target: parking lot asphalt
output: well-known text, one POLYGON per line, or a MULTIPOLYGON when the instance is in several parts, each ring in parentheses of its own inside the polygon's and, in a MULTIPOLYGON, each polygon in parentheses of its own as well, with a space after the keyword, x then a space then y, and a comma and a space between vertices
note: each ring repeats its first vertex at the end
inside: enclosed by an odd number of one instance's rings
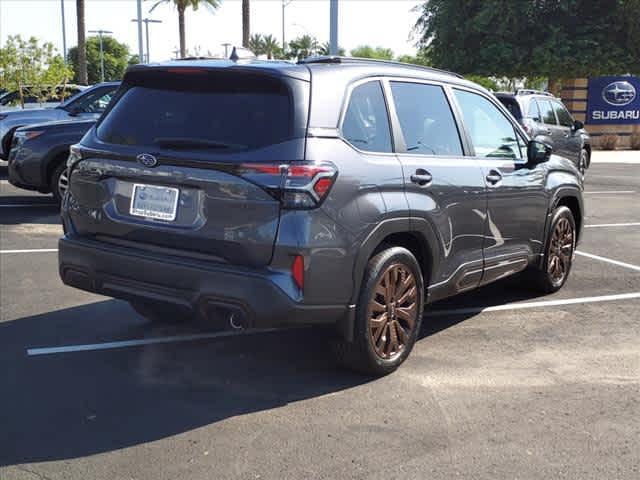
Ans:
POLYGON ((56 209, 45 196, 15 189, 6 183, 6 167, 0 170, 0 480, 117 479, 441 479, 462 478, 485 479, 640 479, 640 164, 592 164, 586 181, 586 226, 568 285, 555 295, 541 296, 531 291, 521 278, 512 278, 430 306, 420 339, 408 361, 394 374, 377 379, 346 373, 335 366, 325 345, 325 334, 308 328, 215 338, 207 324, 160 326, 144 321, 124 303, 63 287, 57 275, 56 243, 61 232, 56 209))

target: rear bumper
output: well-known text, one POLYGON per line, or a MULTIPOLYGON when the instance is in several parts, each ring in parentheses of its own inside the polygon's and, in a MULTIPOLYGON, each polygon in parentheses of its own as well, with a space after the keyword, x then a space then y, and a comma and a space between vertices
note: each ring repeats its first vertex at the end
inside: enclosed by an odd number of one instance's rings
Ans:
POLYGON ((199 316, 218 320, 221 311, 232 312, 246 328, 262 328, 284 326, 326 324, 338 324, 350 313, 347 305, 306 305, 290 297, 277 284, 279 273, 251 270, 199 260, 171 257, 145 251, 66 236, 59 240, 59 271, 64 284, 91 292, 125 300, 172 306, 191 311, 199 316))

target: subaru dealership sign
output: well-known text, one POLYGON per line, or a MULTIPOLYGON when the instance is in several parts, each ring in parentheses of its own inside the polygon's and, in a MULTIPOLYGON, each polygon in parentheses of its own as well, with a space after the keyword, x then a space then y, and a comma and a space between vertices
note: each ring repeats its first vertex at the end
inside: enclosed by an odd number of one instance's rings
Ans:
POLYGON ((587 106, 587 124, 640 124, 640 78, 634 77, 598 77, 589 79, 587 106))

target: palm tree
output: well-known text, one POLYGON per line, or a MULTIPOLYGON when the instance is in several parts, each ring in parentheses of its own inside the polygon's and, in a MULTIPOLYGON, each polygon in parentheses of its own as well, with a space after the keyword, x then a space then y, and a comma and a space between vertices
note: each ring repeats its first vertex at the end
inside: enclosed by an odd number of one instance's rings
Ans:
POLYGON ((245 47, 250 50, 257 56, 266 53, 264 47, 264 40, 262 34, 254 34, 250 36, 250 37, 245 47))
MULTIPOLYGON (((330 43, 328 42, 324 42, 319 48, 317 53, 320 55, 323 55, 327 56, 331 55, 330 50, 330 43)), ((344 48, 340 47, 338 47, 338 56, 345 56, 346 52, 344 48)))
MULTIPOLYGON (((242 43, 245 48, 250 48, 250 0, 242 0, 242 39, 243 37, 242 43)), ((255 52, 257 56, 257 52, 255 52)))
POLYGON ((293 40, 289 43, 290 53, 291 55, 299 60, 315 55, 318 52, 319 46, 316 38, 309 35, 304 35, 293 40))
POLYGON ((178 11, 179 32, 180 44, 180 57, 183 58, 186 56, 185 21, 185 12, 188 7, 191 7, 195 12, 201 4, 213 11, 219 7, 221 0, 156 0, 154 4, 149 11, 151 13, 159 4, 173 3, 178 11))
POLYGON ((270 34, 263 36, 262 41, 263 54, 266 54, 268 59, 272 59, 277 56, 280 51, 280 47, 278 41, 273 35, 270 34))
POLYGON ((78 83, 85 85, 88 83, 87 61, 86 56, 85 24, 85 4, 84 0, 76 0, 77 27, 78 47, 78 83))

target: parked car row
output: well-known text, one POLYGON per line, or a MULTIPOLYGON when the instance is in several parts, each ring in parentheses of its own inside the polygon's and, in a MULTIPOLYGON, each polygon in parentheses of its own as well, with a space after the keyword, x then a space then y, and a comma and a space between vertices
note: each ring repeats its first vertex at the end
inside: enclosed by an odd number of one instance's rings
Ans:
POLYGON ((514 93, 500 92, 494 94, 505 106, 531 137, 551 146, 556 154, 564 156, 575 163, 583 176, 590 165, 591 153, 591 142, 582 122, 575 120, 560 100, 548 92, 524 89, 514 93))
POLYGON ((55 106, 67 99, 76 95, 88 87, 69 84, 55 87, 56 88, 47 87, 37 88, 30 86, 23 87, 21 91, 17 90, 10 91, 4 90, 0 90, 0 112, 22 109, 35 109, 55 106))
POLYGON ((286 62, 181 61, 130 67, 111 106, 69 152, 61 212, 65 235, 59 242, 59 272, 65 285, 128 301, 139 313, 156 322, 198 316, 232 329, 303 325, 334 327, 333 350, 344 366, 378 376, 393 371, 407 358, 420 333, 423 308, 427 304, 521 272, 546 293, 557 291, 567 281, 583 224, 582 175, 568 155, 553 155, 551 146, 533 139, 493 94, 455 74, 434 69, 390 62, 337 57, 316 57, 293 64, 286 62))
POLYGON ((53 108, 18 110, 0 113, 0 158, 8 161, 9 181, 15 186, 44 193, 51 193, 56 201, 60 201, 66 189, 67 181, 64 173, 70 145, 77 143, 106 109, 119 86, 119 82, 110 82, 96 85, 86 89, 53 108))

